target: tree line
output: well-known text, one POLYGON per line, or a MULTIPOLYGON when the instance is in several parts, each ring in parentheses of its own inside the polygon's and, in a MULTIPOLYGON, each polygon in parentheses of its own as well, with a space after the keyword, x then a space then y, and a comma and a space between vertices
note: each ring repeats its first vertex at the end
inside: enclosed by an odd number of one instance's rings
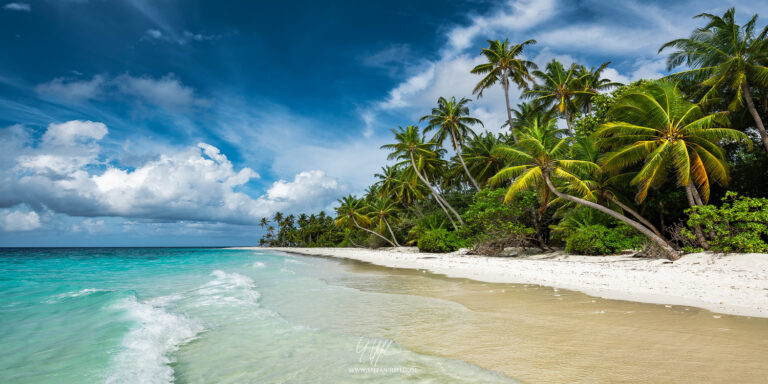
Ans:
POLYGON ((705 24, 686 37, 662 45, 658 53, 669 52, 667 63, 672 75, 620 85, 602 76, 610 62, 591 68, 575 63, 568 66, 554 59, 541 68, 524 58, 524 51, 537 42, 530 40, 515 44, 507 40, 491 40, 481 52, 486 62, 467 70, 481 77, 472 92, 479 99, 488 88, 503 87, 506 110, 505 133, 481 132, 484 123, 471 115, 469 98, 439 97, 435 107, 416 124, 392 129, 393 141, 383 146, 393 163, 383 167, 364 195, 339 198, 334 217, 320 214, 282 215, 261 219, 267 233, 259 243, 272 246, 399 246, 411 243, 426 251, 447 251, 466 246, 479 253, 496 254, 508 246, 537 247, 546 250, 563 244, 570 253, 603 254, 630 248, 643 249, 647 255, 677 259, 683 250, 767 251, 768 247, 768 138, 763 121, 768 113, 768 26, 757 30, 757 15, 739 26, 733 7, 722 15, 698 14, 705 24), (510 106, 510 87, 519 87, 526 102, 510 106), (708 211, 710 221, 696 220, 708 211), (724 200, 720 208, 710 202, 724 200), (712 215, 713 208, 727 210, 712 215))

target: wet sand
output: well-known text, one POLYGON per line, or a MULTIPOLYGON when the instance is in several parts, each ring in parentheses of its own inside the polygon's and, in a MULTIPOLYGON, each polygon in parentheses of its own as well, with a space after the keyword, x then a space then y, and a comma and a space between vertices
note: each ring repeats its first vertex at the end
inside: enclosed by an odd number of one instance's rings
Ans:
MULTIPOLYGON (((308 255, 357 260, 389 267, 423 270, 452 277, 467 278, 483 282, 537 284, 579 291, 593 296, 650 303, 696 306, 716 312, 736 315, 768 317, 768 254, 733 254, 723 255, 708 253, 689 254, 674 262, 657 259, 634 258, 629 255, 605 256, 589 256, 571 255, 558 252, 507 257, 492 257, 467 255, 460 252, 436 254, 419 253, 417 248, 373 249, 349 248, 270 248, 275 250, 308 255)), ((253 247, 244 249, 269 249, 253 247)))
MULTIPOLYGON (((314 273, 332 284, 345 286, 363 291, 432 298, 431 304, 403 304, 396 300, 385 306, 362 302, 341 304, 338 310, 349 314, 340 323, 337 316, 334 324, 321 324, 393 340, 413 351, 458 359, 501 372, 521 381, 530 383, 675 382, 717 383, 721 382, 768 383, 768 319, 719 314, 693 307, 651 304, 597 298, 578 292, 536 285, 491 283, 435 275, 422 271, 388 268, 355 261, 338 261, 350 274, 325 273, 320 267, 314 273)), ((313 319, 320 324, 324 319, 313 319)))

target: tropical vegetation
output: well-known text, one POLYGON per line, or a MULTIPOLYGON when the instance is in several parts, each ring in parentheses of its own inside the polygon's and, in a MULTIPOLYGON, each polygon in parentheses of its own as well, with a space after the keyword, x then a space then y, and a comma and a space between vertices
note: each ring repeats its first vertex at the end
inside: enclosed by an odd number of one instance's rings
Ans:
POLYGON ((333 218, 325 213, 292 215, 277 214, 260 222, 265 232, 260 244, 272 246, 302 246, 395 247, 412 244, 427 252, 447 252, 466 247, 479 254, 498 255, 507 248, 549 250, 559 247, 576 254, 609 254, 630 250, 649 257, 678 258, 682 253, 705 249, 721 252, 768 252, 768 136, 764 125, 768 112, 768 26, 758 30, 756 15, 740 26, 732 8, 723 15, 700 14, 705 24, 686 37, 665 43, 658 52, 671 50, 668 60, 670 75, 660 79, 645 79, 622 85, 604 77, 610 61, 595 68, 552 60, 541 68, 525 58, 525 52, 535 41, 490 40, 480 52, 485 62, 467 70, 478 77, 477 86, 437 99, 435 107, 416 124, 392 129, 393 141, 382 146, 391 161, 374 176, 377 181, 360 196, 350 195, 339 199, 333 218), (471 92, 481 98, 485 90, 499 85, 503 89, 506 108, 503 127, 486 127, 473 113, 470 99, 460 96, 471 92), (510 95, 516 86, 525 102, 511 106, 510 95))

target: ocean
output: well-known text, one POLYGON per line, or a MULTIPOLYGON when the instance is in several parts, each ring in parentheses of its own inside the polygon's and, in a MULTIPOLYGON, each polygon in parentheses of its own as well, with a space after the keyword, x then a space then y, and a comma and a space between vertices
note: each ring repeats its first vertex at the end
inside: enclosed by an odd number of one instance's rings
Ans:
POLYGON ((416 318, 442 318, 468 310, 459 304, 437 298, 386 292, 375 287, 386 280, 349 270, 338 261, 255 250, 163 248, 64 248, 60 249, 2 249, 0 257, 0 383, 391 383, 408 382, 431 383, 515 383, 509 376, 456 359, 408 349, 387 336, 398 333, 391 324, 406 323, 416 318))

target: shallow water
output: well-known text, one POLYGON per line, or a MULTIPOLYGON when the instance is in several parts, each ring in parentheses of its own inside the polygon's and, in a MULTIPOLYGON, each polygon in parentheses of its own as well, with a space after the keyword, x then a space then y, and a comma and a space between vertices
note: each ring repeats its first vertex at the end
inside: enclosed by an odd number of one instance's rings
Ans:
POLYGON ((409 382, 458 383, 553 382, 765 382, 768 378, 768 320, 720 315, 699 309, 642 304, 594 298, 579 293, 536 286, 482 283, 461 279, 451 279, 416 271, 383 268, 360 263, 259 251, 199 249, 74 249, 66 250, 0 250, 0 382, 115 383, 241 383, 386 383, 409 382))

